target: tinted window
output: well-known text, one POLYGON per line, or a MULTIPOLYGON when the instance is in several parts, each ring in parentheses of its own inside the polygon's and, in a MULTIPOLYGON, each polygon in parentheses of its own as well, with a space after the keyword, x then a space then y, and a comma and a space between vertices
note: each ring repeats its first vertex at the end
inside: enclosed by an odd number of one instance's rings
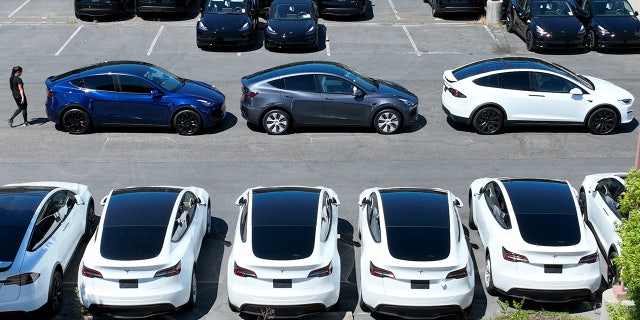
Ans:
POLYGON ((370 196, 370 203, 367 210, 367 216, 368 224, 372 238, 377 243, 381 243, 381 230, 379 212, 377 196, 373 192, 370 196))
POLYGON ((339 94, 343 94, 352 95, 357 88, 353 84, 346 80, 334 76, 324 75, 318 75, 319 82, 321 87, 321 92, 326 93, 339 94))
POLYGON ((255 257, 272 260, 293 260, 306 258, 310 256, 314 249, 315 233, 318 212, 319 196, 319 190, 308 190, 302 191, 290 189, 280 189, 276 191, 272 190, 264 192, 254 190, 252 209, 252 246, 255 257))
POLYGON ((274 80, 267 82, 271 85, 279 89, 285 89, 285 83, 284 78, 282 78, 274 80))
POLYGON ((64 221, 75 204, 74 196, 72 193, 65 191, 59 191, 52 195, 47 201, 43 207, 36 220, 28 247, 28 250, 34 250, 47 241, 50 237, 64 221))
POLYGON ((78 87, 95 90, 106 91, 115 91, 114 81, 113 76, 109 75, 99 75, 95 76, 91 76, 79 79, 72 80, 71 83, 78 87))
POLYGON ((118 76, 118 79, 120 87, 120 92, 129 93, 138 93, 149 94, 153 90, 157 90, 154 86, 140 79, 134 77, 128 76, 118 76))
POLYGON ((298 91, 316 92, 315 78, 314 75, 299 75, 297 76, 293 76, 285 78, 285 85, 287 90, 298 91))
POLYGON ((192 221, 195 214, 196 209, 197 205, 197 199, 194 194, 190 192, 186 192, 180 202, 176 216, 176 217, 173 223, 172 237, 172 241, 179 241, 182 237, 187 231, 192 221))
POLYGON ((529 72, 521 71, 515 72, 506 72, 497 74, 498 81, 499 87, 506 89, 514 90, 518 90, 531 91, 529 72))
POLYGON ((397 259, 412 261, 433 261, 445 259, 449 255, 450 247, 450 229, 448 196, 444 193, 434 192, 387 191, 380 194, 383 205, 387 239, 389 251, 392 256, 397 259))
POLYGON ((141 260, 156 257, 161 251, 174 205, 180 190, 171 188, 137 188, 129 189, 115 190, 109 200, 107 211, 104 218, 105 219, 100 250, 104 258, 116 260, 141 260))
POLYGON ((205 8, 205 13, 222 14, 246 14, 246 9, 245 9, 247 5, 244 0, 209 0, 205 8))
POLYGON ((574 197, 567 183, 560 182, 533 180, 505 180, 503 183, 511 201, 523 240, 530 244, 548 246, 565 246, 574 245, 580 242, 580 231, 577 211, 575 206, 574 197))
POLYGON ((565 1, 552 1, 547 0, 543 1, 537 1, 533 2, 533 13, 535 16, 556 17, 563 17, 574 16, 573 12, 570 5, 565 1))
POLYGON ((494 74, 487 76, 478 78, 478 79, 473 80, 474 83, 480 86, 493 87, 497 88, 501 86, 499 86, 498 78, 496 74, 494 74))
POLYGON ((577 86, 563 78, 556 76, 556 75, 538 72, 534 72, 533 74, 536 81, 538 87, 538 91, 546 92, 561 93, 568 93, 572 89, 577 87, 577 86))
POLYGON ((17 188, 0 188, 0 261, 13 261, 16 255, 30 222, 34 215, 35 211, 43 199, 49 192, 50 189, 44 190, 39 189, 17 188))
POLYGON ((619 210, 619 198, 625 190, 625 186, 621 182, 616 179, 611 178, 607 178, 600 181, 596 186, 596 190, 600 195, 605 203, 609 208, 619 219, 624 218, 628 218, 627 213, 621 213, 619 210))

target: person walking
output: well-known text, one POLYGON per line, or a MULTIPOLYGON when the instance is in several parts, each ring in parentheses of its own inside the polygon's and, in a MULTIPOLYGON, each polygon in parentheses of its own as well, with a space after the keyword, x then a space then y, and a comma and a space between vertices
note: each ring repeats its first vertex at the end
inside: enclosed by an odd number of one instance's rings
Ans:
POLYGON ((13 120, 18 114, 22 112, 24 122, 21 126, 26 126, 30 124, 27 120, 27 98, 24 89, 24 83, 20 77, 23 71, 22 67, 18 66, 12 67, 12 73, 10 79, 10 86, 13 96, 18 108, 14 113, 8 120, 10 126, 13 127, 13 120))

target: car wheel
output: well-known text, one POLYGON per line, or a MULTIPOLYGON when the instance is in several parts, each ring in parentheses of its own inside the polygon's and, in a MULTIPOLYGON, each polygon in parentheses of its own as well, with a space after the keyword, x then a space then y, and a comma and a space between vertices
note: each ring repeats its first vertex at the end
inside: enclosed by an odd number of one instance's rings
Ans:
POLYGON ((579 197, 578 202, 582 216, 586 224, 588 221, 588 216, 586 202, 586 194, 583 188, 581 188, 579 193, 579 197))
POLYGON ((618 117, 615 111, 609 108, 601 108, 594 111, 589 117, 587 122, 587 126, 590 132, 594 134, 601 135, 605 135, 614 132, 618 125, 618 117))
POLYGON ((48 300, 45 306, 45 312, 48 317, 58 314, 61 309, 63 301, 63 279, 62 274, 59 270, 55 270, 52 276, 48 296, 48 300))
POLYGON ((177 113, 174 118, 173 123, 174 129, 181 135, 194 135, 198 133, 202 128, 202 122, 199 115, 195 111, 191 110, 182 110, 177 113))
POLYGON ((96 224, 96 220, 94 204, 93 199, 90 199, 89 202, 87 210, 86 217, 85 229, 83 237, 84 241, 88 241, 94 233, 96 224))
POLYGON ((437 0, 432 0, 431 3, 432 11, 432 15, 434 18, 439 17, 440 17, 441 14, 439 9, 437 8, 436 1, 439 1, 437 0))
POLYGON ((504 122, 504 117, 502 112, 498 109, 494 107, 486 107, 481 109, 474 115, 472 124, 476 131, 481 134, 494 134, 498 132, 503 126, 504 122))
POLYGON ((280 109, 275 109, 268 112, 264 115, 262 123, 264 128, 269 134, 274 135, 280 135, 286 133, 289 129, 291 125, 290 118, 288 114, 284 110, 280 109))
POLYGON ((72 134, 85 134, 90 130, 91 126, 91 120, 89 114, 85 111, 77 108, 73 108, 65 112, 62 118, 62 124, 65 130, 72 134))
POLYGON ((487 292, 488 293, 495 296, 497 294, 497 290, 494 286, 492 274, 492 268, 490 256, 488 253, 486 256, 486 266, 484 275, 484 279, 485 285, 487 292))
POLYGON ((608 286, 610 287, 614 285, 618 282, 619 276, 618 269, 616 265, 615 266, 614 258, 618 257, 615 251, 611 251, 608 256, 609 263, 608 264, 607 276, 608 286))
POLYGON ((197 301, 197 288, 196 273, 196 269, 195 264, 193 267, 191 281, 190 294, 189 299, 187 303, 187 307, 190 308, 194 308, 197 301))
POLYGON ((384 109, 377 113, 374 121, 374 125, 378 133, 383 134, 391 134, 395 133, 400 129, 401 121, 400 114, 396 111, 392 109, 384 109))
POLYGON ((585 45, 588 50, 595 50, 596 46, 596 42, 597 42, 595 33, 593 30, 589 30, 586 38, 585 45))
POLYGON ((513 21, 513 13, 510 11, 506 14, 505 21, 506 19, 505 23, 507 32, 512 33, 514 32, 513 21))
POLYGON ((534 51, 534 38, 533 33, 531 30, 527 30, 525 37, 526 49, 529 51, 534 51))
POLYGON ((211 214, 210 201, 207 205, 207 223, 206 227, 205 236, 206 238, 210 238, 211 236, 212 227, 211 214))
POLYGON ((473 216, 472 199, 472 194, 470 189, 469 194, 468 200, 469 208, 469 217, 468 224, 470 229, 477 230, 477 226, 475 224, 473 220, 473 216))

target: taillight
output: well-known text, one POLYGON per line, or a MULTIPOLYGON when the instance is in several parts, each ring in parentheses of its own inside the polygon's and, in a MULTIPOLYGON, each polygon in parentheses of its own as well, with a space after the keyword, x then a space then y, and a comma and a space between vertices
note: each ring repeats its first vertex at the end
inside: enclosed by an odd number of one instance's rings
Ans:
POLYGON ((234 273, 236 276, 245 277, 252 277, 256 278, 257 277, 255 272, 251 270, 244 268, 241 267, 234 263, 234 273))
POLYGON ((33 283, 39 278, 40 274, 38 273, 22 273, 24 274, 20 274, 13 276, 8 277, 3 281, 4 285, 16 285, 20 286, 27 285, 33 283))
POLYGON ((579 260, 579 263, 585 263, 589 264, 594 263, 598 261, 598 253, 596 252, 583 257, 579 260))
POLYGON ((317 269, 311 271, 308 275, 309 278, 314 277, 323 277, 328 276, 332 274, 332 266, 330 262, 327 266, 317 269))
POLYGON ((447 88, 447 89, 452 96, 459 98, 466 98, 466 95, 465 95, 459 91, 455 89, 448 87, 447 88))
POLYGON ((446 279, 462 279, 468 277, 467 266, 466 266, 462 268, 451 272, 447 274, 446 279))
POLYGON ((394 274, 390 271, 385 269, 380 268, 376 266, 371 262, 370 263, 370 274, 376 277, 384 278, 386 277, 391 278, 395 278, 394 274))
POLYGON ((103 278, 103 276, 99 271, 83 266, 82 271, 82 276, 90 278, 103 278))
POLYGON ((165 277, 170 277, 175 276, 180 274, 181 270, 181 263, 180 260, 177 264, 171 267, 163 269, 160 270, 155 273, 154 278, 165 277))
POLYGON ((251 98, 255 97, 258 93, 258 92, 247 91, 245 92, 244 93, 246 98, 251 98))
POLYGON ((508 261, 515 262, 520 262, 529 263, 529 261, 527 257, 523 255, 511 252, 507 250, 503 247, 502 250, 502 254, 504 259, 508 261))
POLYGON ((56 95, 56 92, 50 91, 48 91, 47 94, 47 98, 50 98, 56 95))

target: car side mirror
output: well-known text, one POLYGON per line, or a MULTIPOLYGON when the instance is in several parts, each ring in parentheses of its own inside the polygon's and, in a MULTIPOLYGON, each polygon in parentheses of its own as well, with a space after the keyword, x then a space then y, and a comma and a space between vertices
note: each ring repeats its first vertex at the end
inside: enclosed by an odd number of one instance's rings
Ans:
POLYGON ((75 195, 74 198, 75 203, 79 205, 84 205, 84 202, 83 202, 81 197, 79 195, 75 195))
POLYGON ((180 227, 184 226, 183 225, 182 220, 181 222, 181 218, 180 220, 179 218, 175 220, 175 223, 180 227))
POLYGON ((159 91, 154 89, 155 90, 151 90, 150 95, 154 98, 161 97, 162 95, 159 91))
POLYGON ((100 205, 104 206, 104 204, 105 206, 109 197, 108 195, 104 197, 103 197, 100 202, 100 205))
POLYGON ((581 95, 583 94, 582 90, 581 90, 578 88, 574 88, 570 90, 569 93, 573 95, 581 95))
POLYGON ((462 203, 461 199, 457 198, 459 197, 454 197, 456 198, 453 201, 453 205, 459 208, 462 208, 463 207, 463 203, 462 203))
POLYGON ((366 96, 365 95, 365 94, 362 90, 358 89, 353 92, 353 96, 358 98, 366 96))

